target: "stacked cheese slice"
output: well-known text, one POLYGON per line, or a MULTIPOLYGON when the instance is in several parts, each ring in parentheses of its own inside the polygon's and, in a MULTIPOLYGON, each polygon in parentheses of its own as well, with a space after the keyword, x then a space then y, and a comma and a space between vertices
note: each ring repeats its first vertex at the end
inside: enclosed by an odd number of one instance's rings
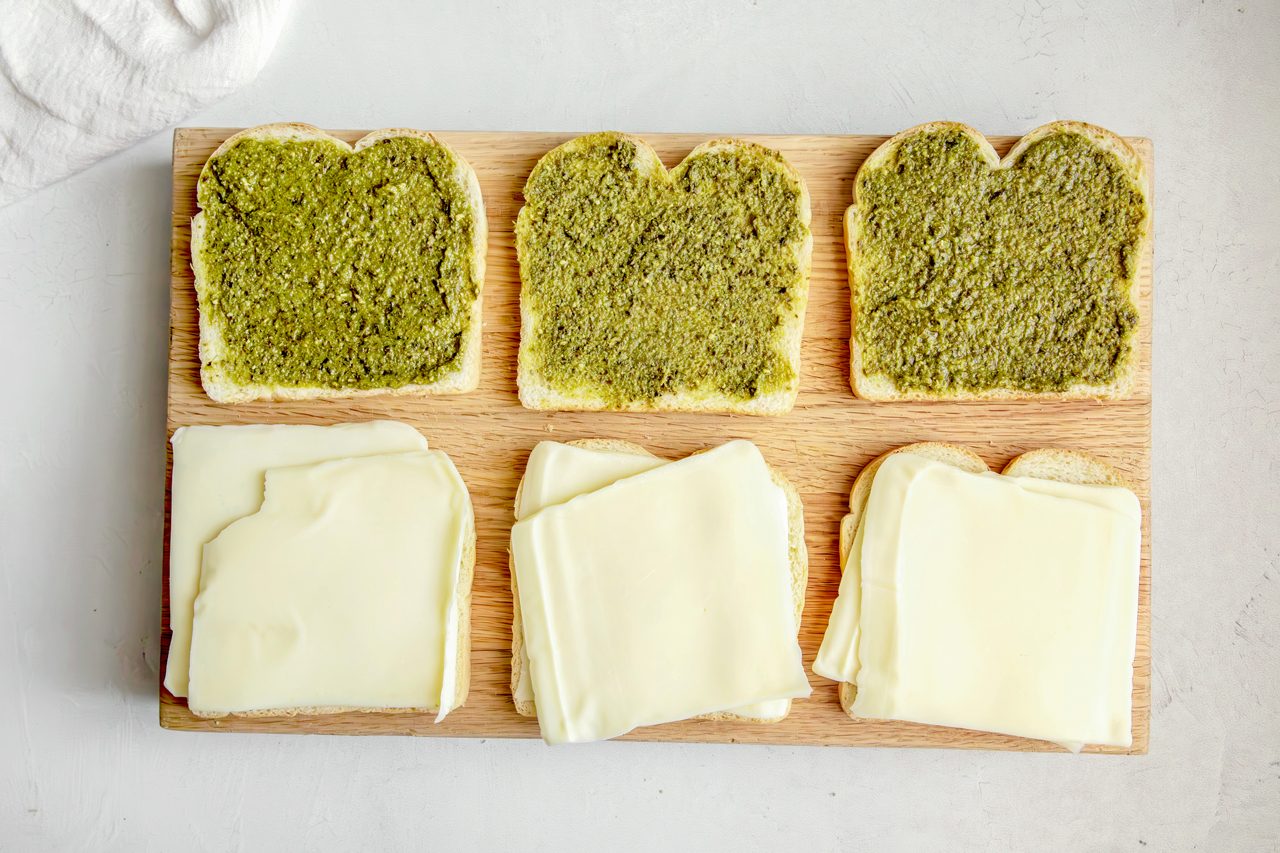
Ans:
POLYGON ((405 424, 379 422, 326 427, 269 425, 185 428, 175 432, 170 549, 170 649, 164 685, 175 695, 188 697, 191 710, 201 716, 392 709, 434 710, 440 719, 465 698, 467 679, 466 622, 474 544, 472 510, 465 487, 447 455, 429 450, 420 433, 405 424))
POLYGON ((888 456, 876 470, 862 515, 849 517, 858 526, 846 559, 839 594, 813 670, 822 676, 856 685, 856 697, 847 709, 853 716, 900 720, 982 730, 1054 741, 1077 751, 1085 743, 1129 747, 1139 565, 1140 507, 1133 493, 1123 488, 972 472, 907 451, 888 456))
POLYGON ((536 710, 544 739, 551 743, 588 741, 618 736, 636 727, 707 715, 767 720, 785 717, 791 699, 810 694, 796 637, 805 573, 798 500, 790 500, 755 445, 739 440, 670 464, 627 448, 580 447, 544 441, 533 450, 521 488, 511 546, 519 616, 513 685, 518 708, 536 710))

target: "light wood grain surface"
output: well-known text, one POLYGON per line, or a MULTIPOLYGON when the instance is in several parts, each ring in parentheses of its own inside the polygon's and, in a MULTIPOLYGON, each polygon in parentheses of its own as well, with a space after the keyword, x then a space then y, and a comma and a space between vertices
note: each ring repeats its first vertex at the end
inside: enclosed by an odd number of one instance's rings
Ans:
MULTIPOLYGON (((802 351, 802 381, 796 409, 782 418, 723 415, 532 412, 519 406, 515 385, 519 287, 512 231, 525 178, 542 153, 577 134, 463 132, 438 134, 472 164, 480 180, 488 215, 489 243, 484 295, 483 371, 479 390, 465 395, 430 398, 386 397, 295 403, 214 404, 199 384, 197 315, 189 255, 189 221, 196 211, 195 183, 205 159, 235 128, 181 128, 175 131, 173 153, 172 286, 167 430, 194 424, 279 423, 325 424, 388 418, 410 423, 453 458, 471 493, 479 532, 472 621, 472 688, 466 704, 437 727, 426 714, 354 713, 308 717, 200 719, 160 686, 160 723, 175 730, 427 735, 462 737, 538 737, 537 722, 517 716, 509 694, 511 599, 506 554, 515 490, 529 452, 538 441, 604 437, 630 440, 671 459, 735 438, 751 439, 798 488, 803 498, 810 572, 801 636, 807 670, 820 642, 839 584, 838 531, 859 468, 893 446, 936 439, 968 445, 997 470, 1017 454, 1043 446, 1084 450, 1122 469, 1135 486, 1143 509, 1143 540, 1133 700, 1133 754, 1147 751, 1150 707, 1150 442, 1151 250, 1142 261, 1139 371, 1132 398, 1120 402, 871 403, 854 398, 848 384, 849 295, 841 223, 858 165, 886 136, 747 136, 784 153, 805 178, 812 196, 814 249, 810 297, 802 351)), ((1042 741, 907 723, 851 720, 839 707, 837 684, 812 674, 813 696, 794 702, 789 718, 777 724, 690 721, 640 729, 625 737, 639 740, 1059 750, 1042 741)), ((711 134, 643 134, 670 167, 711 134)), ((161 671, 168 657, 168 513, 166 509, 161 671)), ((1150 140, 1130 139, 1149 170, 1153 174, 1150 140)), ((1002 155, 1017 138, 991 138, 1002 155)), ((332 131, 351 142, 364 131, 332 131)), ((1090 747, 1088 751, 1127 752, 1119 749, 1090 747)))

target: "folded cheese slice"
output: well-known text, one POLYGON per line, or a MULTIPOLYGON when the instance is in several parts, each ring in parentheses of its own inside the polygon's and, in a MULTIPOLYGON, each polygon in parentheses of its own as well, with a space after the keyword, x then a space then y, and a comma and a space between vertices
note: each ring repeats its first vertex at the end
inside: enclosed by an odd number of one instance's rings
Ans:
POLYGON ((234 712, 354 709, 438 709, 440 720, 456 703, 460 608, 468 592, 462 585, 473 534, 472 508, 464 485, 448 456, 436 450, 347 459, 266 471, 266 494, 260 511, 233 523, 204 548, 199 596, 195 602, 190 671, 190 706, 196 713, 211 715, 234 712))
MULTIPOLYGON (((543 736, 550 743, 589 741, 617 736, 633 728, 810 694, 797 640, 790 581, 787 500, 755 445, 737 440, 705 453, 636 473, 521 518, 512 530, 512 555, 521 604, 531 680, 543 736)), ((521 512, 537 507, 538 496, 562 497, 571 492, 527 483, 530 503, 521 512)))
POLYGON ((1077 747, 1084 743, 1130 746, 1132 663, 1135 649, 1141 509, 1129 489, 969 472, 907 452, 889 456, 877 470, 814 671, 832 679, 857 683, 854 715, 967 728, 1044 739, 1077 747))
POLYGON ((427 440, 410 425, 388 421, 328 426, 290 425, 199 426, 178 428, 171 439, 173 453, 169 555, 169 616, 171 635, 163 685, 175 696, 187 696, 193 608, 199 585, 202 548, 231 522, 256 511, 263 502, 264 473, 268 468, 300 465, 341 458, 427 449, 427 440))

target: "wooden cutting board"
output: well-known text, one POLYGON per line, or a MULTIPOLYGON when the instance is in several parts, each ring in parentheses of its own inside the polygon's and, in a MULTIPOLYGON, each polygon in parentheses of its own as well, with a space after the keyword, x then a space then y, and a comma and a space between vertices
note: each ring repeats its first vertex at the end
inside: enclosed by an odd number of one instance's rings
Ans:
MULTIPOLYGON (((1140 281, 1140 360, 1134 395, 1122 402, 870 403, 853 397, 848 380, 850 313, 842 223, 857 168, 885 136, 745 136, 782 152, 804 176, 812 198, 814 250, 800 393, 794 412, 779 418, 691 414, 550 413, 523 410, 517 398, 518 274, 512 233, 525 179, 540 155, 576 134, 465 132, 438 134, 471 163, 479 177, 488 214, 489 242, 484 290, 483 371, 478 391, 452 397, 384 397, 345 401, 218 405, 203 393, 199 380, 197 313, 189 253, 189 220, 196 212, 195 183, 204 161, 234 128, 181 128, 175 132, 173 154, 172 294, 167 430, 194 424, 291 423, 323 424, 389 418, 413 424, 456 462, 473 499, 479 539, 473 599, 471 692, 465 706, 436 726, 430 715, 374 713, 204 720, 192 716, 184 701, 160 688, 160 725, 181 730, 537 738, 537 723, 516 715, 509 692, 511 599, 506 552, 516 486, 531 448, 542 439, 621 438, 641 444, 660 456, 674 459, 737 437, 754 441, 803 494, 810 575, 800 637, 807 670, 819 645, 839 585, 838 530, 855 476, 863 465, 891 447, 933 439, 970 446, 997 470, 1018 453, 1041 447, 1067 447, 1092 453, 1126 472, 1143 504, 1143 535, 1131 754, 1147 751, 1150 693, 1150 433, 1151 252, 1143 260, 1140 281)), ((1058 750, 1046 742, 907 723, 851 720, 839 707, 836 683, 811 675, 812 697, 796 701, 787 719, 771 725, 693 720, 636 730, 629 740, 985 748, 1009 750, 1058 750)), ((670 167, 713 134, 643 134, 670 167)), ((168 497, 162 621, 162 664, 168 658, 168 497)), ((1147 139, 1129 139, 1152 174, 1152 145, 1147 139)), ((1017 138, 992 138, 1002 156, 1017 138)), ((341 138, 355 142, 363 131, 334 131, 341 138)))

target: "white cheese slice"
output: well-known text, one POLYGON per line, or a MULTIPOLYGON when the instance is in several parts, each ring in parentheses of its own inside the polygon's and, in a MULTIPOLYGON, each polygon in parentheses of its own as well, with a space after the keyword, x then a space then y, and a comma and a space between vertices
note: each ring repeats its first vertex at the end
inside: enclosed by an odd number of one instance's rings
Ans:
POLYGON ((786 498, 755 445, 739 440, 702 454, 654 468, 534 513, 512 527, 512 554, 521 602, 532 683, 543 737, 550 743, 589 741, 617 736, 635 728, 758 703, 810 695, 798 645, 790 584, 786 498))
POLYGON ((404 423, 382 421, 331 426, 287 425, 205 426, 186 427, 176 430, 171 441, 173 450, 169 555, 170 621, 171 637, 163 685, 175 696, 187 696, 192 616, 200 578, 201 548, 233 521, 257 510, 263 501, 264 472, 269 468, 300 465, 341 458, 427 449, 427 441, 416 429, 404 423))
POLYGON ((472 518, 467 490, 448 456, 435 450, 341 460, 267 471, 265 496, 260 511, 232 523, 204 548, 200 591, 195 603, 190 671, 190 706, 207 714, 303 708, 439 708, 439 720, 453 707, 456 672, 460 567, 472 518))
POLYGON ((867 526, 859 524, 842 572, 836 600, 821 644, 812 666, 814 673, 833 680, 856 684, 860 666, 859 654, 861 602, 861 557, 867 526))
POLYGON ((852 711, 857 715, 982 730, 1049 740, 1075 747, 1088 743, 1128 747, 1131 743, 1131 698, 1140 551, 1140 506, 1128 489, 971 473, 909 453, 889 457, 877 472, 833 616, 814 668, 820 674, 858 684, 852 711))
MULTIPOLYGON (((581 447, 556 442, 544 441, 536 445, 529 457, 519 491, 519 502, 514 513, 517 521, 527 518, 545 507, 566 502, 576 496, 594 491, 619 480, 663 465, 666 461, 650 455, 581 447)), ((534 702, 527 647, 522 646, 520 653, 522 666, 513 692, 514 699, 521 702, 534 702)))
MULTIPOLYGON (((620 480, 667 464, 666 460, 651 455, 617 450, 584 447, 549 441, 539 442, 530 455, 520 489, 520 500, 516 510, 517 521, 526 518, 548 506, 562 503, 620 480)), ((730 713, 749 718, 772 719, 785 716, 789 712, 790 699, 781 699, 730 709, 730 713)), ((534 702, 527 647, 522 646, 520 652, 522 665, 513 694, 519 702, 534 702)))
POLYGON ((544 508, 565 502, 577 496, 598 490, 621 479, 645 472, 666 464, 666 460, 647 454, 584 447, 544 440, 536 445, 529 457, 520 488, 520 501, 515 514, 517 520, 525 519, 544 508))

